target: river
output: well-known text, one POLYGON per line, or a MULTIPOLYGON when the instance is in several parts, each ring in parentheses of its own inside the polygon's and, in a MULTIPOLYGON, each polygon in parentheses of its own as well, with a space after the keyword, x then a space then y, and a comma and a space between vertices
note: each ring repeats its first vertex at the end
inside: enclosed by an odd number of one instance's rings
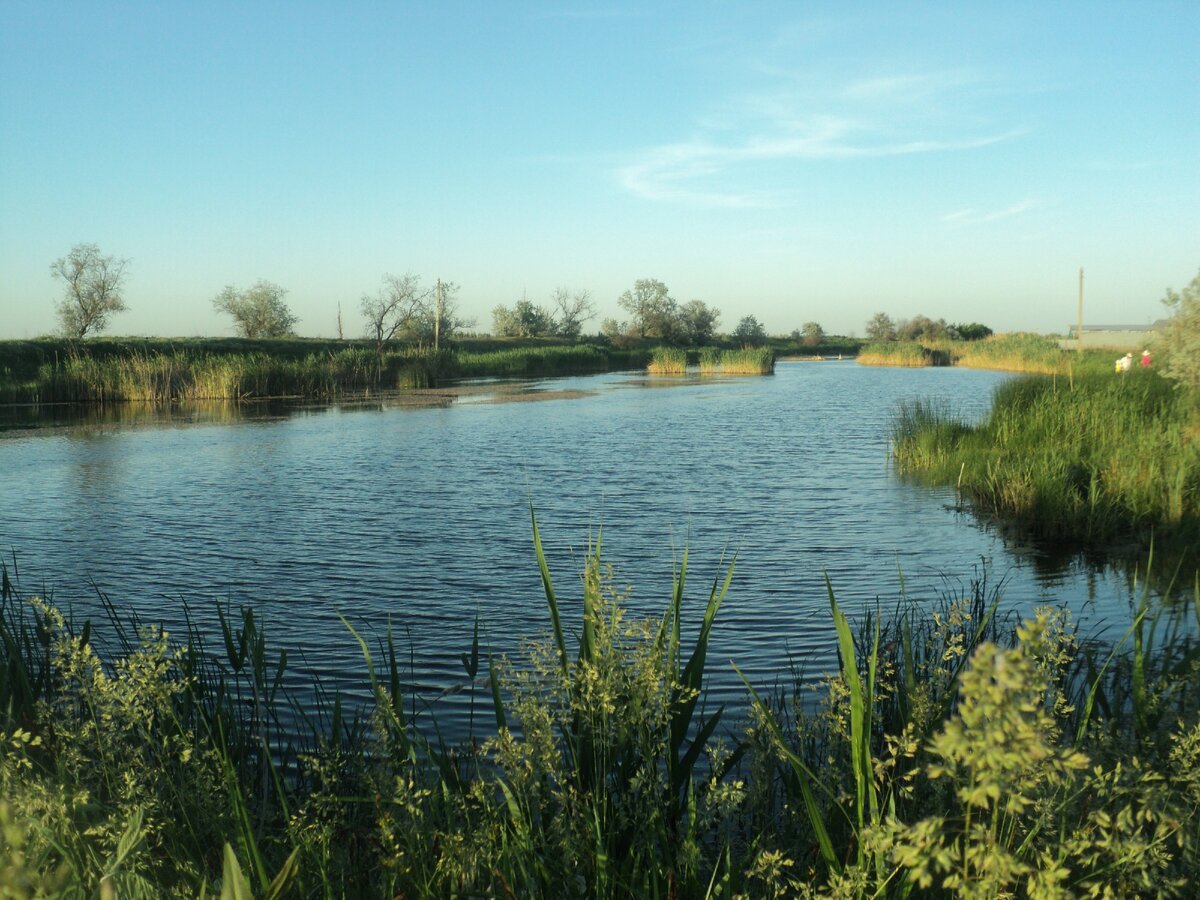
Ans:
POLYGON ((1023 612, 1043 603, 1062 603, 1093 625, 1126 619, 1130 592, 1121 574, 1050 563, 1032 547, 1014 547, 955 507, 955 491, 907 484, 892 473, 889 457, 889 425, 902 399, 930 398, 973 420, 987 413, 993 388, 1010 375, 972 370, 875 368, 831 362, 778 364, 774 377, 670 379, 627 373, 516 383, 475 383, 459 389, 342 405, 196 408, 166 411, 131 406, 85 415, 7 410, 0 420, 0 542, 26 593, 44 593, 79 616, 96 614, 100 590, 119 608, 178 630, 185 602, 201 628, 214 629, 217 604, 251 605, 265 625, 270 647, 288 647, 296 674, 314 674, 326 689, 364 695, 363 659, 341 616, 376 639, 391 618, 419 709, 429 702, 450 734, 459 733, 471 692, 443 693, 465 681, 460 654, 469 649, 476 615, 484 648, 509 655, 550 628, 529 528, 532 503, 563 604, 577 622, 578 573, 590 542, 602 532, 604 552, 635 611, 662 612, 669 599, 673 568, 685 547, 691 552, 685 617, 698 620, 711 583, 736 553, 736 570, 709 656, 714 699, 740 704, 745 692, 728 665, 734 659, 755 685, 768 689, 802 671, 809 681, 836 663, 825 578, 852 617, 878 604, 889 610, 902 592, 922 602, 965 592, 981 574, 1001 585, 1004 608, 1023 612))

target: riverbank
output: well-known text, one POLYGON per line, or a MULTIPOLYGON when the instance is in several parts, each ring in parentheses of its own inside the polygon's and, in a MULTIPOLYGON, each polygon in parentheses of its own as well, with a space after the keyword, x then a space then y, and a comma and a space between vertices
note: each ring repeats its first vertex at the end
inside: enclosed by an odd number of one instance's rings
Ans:
POLYGON ((950 341, 916 342, 895 341, 867 344, 858 354, 857 361, 864 365, 916 367, 949 366, 989 369, 1031 374, 1071 376, 1074 372, 1110 371, 1112 367, 1111 352, 1104 350, 1089 350, 1082 355, 1062 350, 1056 340, 1036 334, 1014 333, 993 336, 975 341, 950 341))
POLYGON ((371 342, 298 339, 279 340, 209 339, 100 339, 79 343, 56 340, 0 342, 0 403, 44 404, 48 403, 175 402, 288 398, 328 399, 373 392, 432 387, 457 378, 573 375, 642 368, 650 356, 648 349, 529 341, 519 342, 489 341, 462 342, 451 349, 406 348, 377 350, 371 342))
POLYGON ((266 896, 825 896, 908 896, 914 889, 952 895, 964 883, 997 897, 1036 885, 1078 895, 1103 888, 1118 896, 1184 896, 1200 875, 1200 659, 1194 637, 1200 590, 1155 613, 1145 590, 1132 622, 1096 639, 1076 634, 1061 611, 1043 610, 1022 625, 996 615, 996 597, 982 584, 928 606, 911 601, 851 628, 830 591, 829 614, 843 667, 827 680, 822 702, 760 684, 747 692, 757 714, 742 726, 703 703, 707 649, 735 574, 731 568, 707 595, 698 633, 684 620, 687 557, 663 613, 635 621, 595 548, 582 573, 582 632, 563 632, 563 606, 534 530, 534 555, 545 585, 548 637, 518 660, 493 659, 478 640, 462 654, 464 688, 479 702, 478 729, 463 746, 447 747, 430 721, 418 721, 393 636, 342 635, 360 645, 375 704, 356 714, 331 696, 315 708, 294 709, 284 686, 288 662, 266 639, 270 627, 248 609, 227 611, 215 642, 194 630, 172 638, 131 623, 110 607, 116 637, 102 646, 95 630, 26 597, 5 568, 0 606, 0 712, 4 749, 0 756, 0 881, 18 891, 147 896, 235 895, 235 884, 266 896))
POLYGON ((1195 548, 1200 545, 1200 405, 1192 394, 1173 385, 1153 370, 1120 373, 1075 372, 1070 378, 1022 377, 997 388, 990 416, 978 426, 970 426, 930 404, 916 401, 902 409, 893 434, 893 453, 900 473, 932 483, 954 485, 978 512, 1012 523, 1038 538, 1088 548, 1114 546, 1141 555, 1153 545, 1160 555, 1196 567, 1195 548))

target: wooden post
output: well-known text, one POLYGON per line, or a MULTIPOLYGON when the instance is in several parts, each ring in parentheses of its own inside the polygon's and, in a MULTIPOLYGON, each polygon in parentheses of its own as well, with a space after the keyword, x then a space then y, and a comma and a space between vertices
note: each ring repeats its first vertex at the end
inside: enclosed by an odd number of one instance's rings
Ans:
POLYGON ((1083 303, 1084 271, 1082 266, 1079 271, 1078 319, 1077 330, 1077 346, 1078 352, 1081 356, 1084 348, 1083 335, 1083 303))

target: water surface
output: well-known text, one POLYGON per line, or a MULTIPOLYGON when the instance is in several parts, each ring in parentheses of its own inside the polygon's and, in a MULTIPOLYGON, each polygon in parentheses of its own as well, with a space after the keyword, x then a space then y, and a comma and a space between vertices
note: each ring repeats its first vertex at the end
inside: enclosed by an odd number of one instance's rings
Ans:
MULTIPOLYGON (((459 655, 469 647, 476 614, 487 646, 507 654, 548 629, 548 619, 531 542, 529 506, 532 502, 564 605, 574 608, 582 559, 602 528, 604 552, 637 610, 662 611, 670 594, 671 574, 685 546, 691 550, 687 614, 698 619, 712 581, 736 554, 736 572, 709 658, 716 698, 740 703, 743 690, 727 664, 732 658, 757 685, 769 687, 799 666, 813 678, 835 662, 825 578, 849 614, 895 602, 902 589, 922 601, 965 590, 980 573, 1004 584, 1005 605, 1023 611, 1043 602, 1062 602, 1093 621, 1124 616, 1129 595, 1121 577, 1071 568, 1046 570, 1033 550, 1015 551, 956 509, 954 491, 906 484, 891 473, 889 424, 902 399, 931 398, 972 419, 983 415, 1003 374, 959 369, 893 369, 829 363, 781 363, 774 378, 651 379, 628 373, 512 384, 480 383, 458 389, 356 404, 264 408, 228 406, 167 412, 132 405, 76 418, 59 410, 49 420, 10 409, 0 444, 0 546, 15 554, 26 593, 45 585, 59 605, 94 614, 98 588, 119 607, 178 628, 185 600, 197 620, 211 628, 217 603, 250 604, 264 621, 272 646, 285 646, 328 686, 361 694, 363 662, 339 615, 378 636, 390 618, 406 653, 415 690, 427 701, 464 680, 459 655)), ((468 692, 437 699, 449 721, 461 722, 468 692)))

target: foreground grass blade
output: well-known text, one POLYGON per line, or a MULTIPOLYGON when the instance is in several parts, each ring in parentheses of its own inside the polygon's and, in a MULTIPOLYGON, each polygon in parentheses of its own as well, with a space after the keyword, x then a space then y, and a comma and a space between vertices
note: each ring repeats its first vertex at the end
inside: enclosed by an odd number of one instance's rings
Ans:
POLYGON ((554 637, 559 653, 562 670, 565 676, 569 670, 569 665, 565 641, 556 597, 550 573, 543 549, 538 528, 535 511, 531 502, 530 507, 534 547, 542 579, 545 594, 551 617, 554 637))

